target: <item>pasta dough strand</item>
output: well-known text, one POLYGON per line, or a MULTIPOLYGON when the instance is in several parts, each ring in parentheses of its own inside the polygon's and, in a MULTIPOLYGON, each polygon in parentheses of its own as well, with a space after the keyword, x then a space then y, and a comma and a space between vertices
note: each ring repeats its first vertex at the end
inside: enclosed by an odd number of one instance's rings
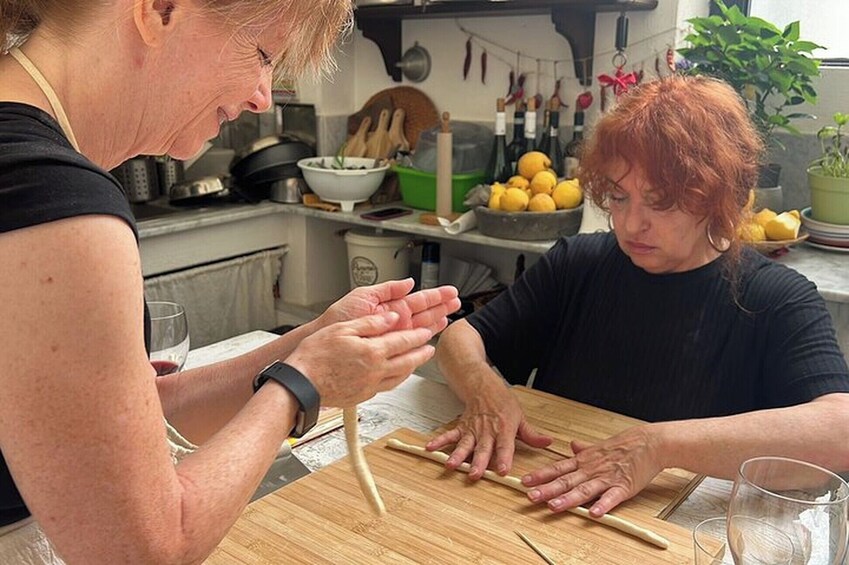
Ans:
MULTIPOLYGON (((660 548, 665 549, 669 548, 669 541, 658 534, 612 514, 606 514, 599 518, 592 517, 586 509, 582 507, 568 508, 569 512, 608 526, 648 542, 660 548)), ((408 444, 394 438, 390 438, 387 443, 388 447, 409 453, 444 464, 449 457, 446 453, 435 451, 431 452, 422 447, 408 444)), ((483 478, 509 487, 524 493, 528 492, 530 488, 524 486, 519 478, 514 476, 502 476, 488 469, 484 473, 483 478)), ((468 473, 470 469, 470 465, 464 461, 456 470, 468 473)))
POLYGON ((380 517, 386 513, 385 507, 377 489, 373 476, 368 466, 362 447, 359 442, 357 406, 343 408, 343 421, 347 446, 353 470, 365 498, 375 513, 380 517))

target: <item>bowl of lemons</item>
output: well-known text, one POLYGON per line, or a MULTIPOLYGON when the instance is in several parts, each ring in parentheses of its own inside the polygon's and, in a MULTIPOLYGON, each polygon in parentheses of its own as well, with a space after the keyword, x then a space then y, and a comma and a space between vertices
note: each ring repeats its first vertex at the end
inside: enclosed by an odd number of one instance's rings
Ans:
POLYGON ((807 239, 808 234, 802 227, 801 216, 799 210, 791 210, 780 212, 776 212, 768 208, 764 208, 755 213, 747 212, 748 217, 738 229, 738 235, 742 241, 764 254, 769 255, 774 254, 807 239))
POLYGON ((549 240, 576 234, 581 224, 583 205, 583 193, 577 179, 559 180, 551 167, 551 161, 544 153, 532 151, 521 156, 517 166, 517 174, 504 183, 492 183, 487 206, 479 206, 474 209, 480 234, 493 237, 528 241, 539 240, 549 240))

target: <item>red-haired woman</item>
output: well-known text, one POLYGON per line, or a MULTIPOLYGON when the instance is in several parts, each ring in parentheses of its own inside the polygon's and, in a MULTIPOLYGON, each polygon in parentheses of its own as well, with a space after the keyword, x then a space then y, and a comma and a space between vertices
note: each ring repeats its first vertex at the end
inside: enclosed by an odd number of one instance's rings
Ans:
POLYGON ((813 462, 838 471, 849 469, 849 370, 837 343, 829 314, 814 285, 796 272, 740 246, 736 233, 763 147, 737 95, 728 85, 712 79, 676 76, 639 86, 599 121, 582 158, 582 180, 590 198, 609 211, 613 232, 563 238, 507 290, 483 309, 448 328, 440 340, 436 358, 452 389, 467 403, 460 425, 429 442, 429 450, 457 444, 447 464, 450 468, 471 457, 474 480, 490 465, 502 475, 510 470, 516 437, 537 448, 551 441, 528 425, 517 400, 490 366, 488 359, 510 383, 524 384, 535 367, 535 388, 648 421, 595 445, 573 442, 575 456, 524 476, 530 499, 560 511, 594 500, 590 513, 598 517, 639 492, 665 467, 678 467, 714 476, 732 478, 742 461, 755 455, 782 455, 813 462))

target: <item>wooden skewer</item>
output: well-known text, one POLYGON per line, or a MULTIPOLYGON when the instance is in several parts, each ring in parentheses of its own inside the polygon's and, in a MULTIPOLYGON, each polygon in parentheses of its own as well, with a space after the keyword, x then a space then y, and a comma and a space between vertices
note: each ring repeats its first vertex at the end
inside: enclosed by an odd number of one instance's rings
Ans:
MULTIPOLYGON (((593 518, 587 509, 579 506, 567 510, 572 513, 605 525, 648 542, 660 548, 665 549, 669 548, 669 541, 655 532, 641 527, 629 521, 607 513, 600 518, 593 518)), ((409 453, 444 464, 450 456, 446 453, 435 451, 428 451, 423 447, 407 444, 394 438, 390 438, 387 443, 388 447, 409 453)), ((483 478, 509 487, 520 492, 526 493, 532 489, 522 484, 520 478, 513 476, 502 476, 488 469, 484 471, 483 478)), ((465 462, 458 465, 457 470, 468 473, 471 466, 465 462)))
POLYGON ((538 555, 549 565, 556 565, 556 563, 540 548, 535 544, 524 534, 518 531, 514 531, 520 538, 524 542, 538 555))
POLYGON ((373 476, 369 468, 361 445, 358 438, 358 423, 357 406, 343 408, 343 421, 347 446, 353 470, 365 498, 375 513, 380 517, 386 513, 385 507, 377 489, 373 476))

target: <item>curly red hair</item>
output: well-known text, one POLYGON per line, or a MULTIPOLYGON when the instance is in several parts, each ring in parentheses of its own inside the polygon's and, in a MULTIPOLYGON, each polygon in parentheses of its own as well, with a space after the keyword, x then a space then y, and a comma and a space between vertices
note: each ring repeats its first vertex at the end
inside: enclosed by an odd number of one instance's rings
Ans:
POLYGON ((696 216, 708 219, 708 231, 715 242, 726 240, 732 245, 728 250, 735 256, 740 252, 736 231, 741 222, 750 189, 756 185, 759 164, 764 145, 739 96, 727 83, 710 77, 675 75, 640 85, 621 98, 617 105, 599 120, 581 155, 581 182, 588 195, 599 206, 604 208, 612 186, 606 175, 613 161, 622 161, 641 170, 654 190, 652 197, 660 208, 676 207, 696 216))

